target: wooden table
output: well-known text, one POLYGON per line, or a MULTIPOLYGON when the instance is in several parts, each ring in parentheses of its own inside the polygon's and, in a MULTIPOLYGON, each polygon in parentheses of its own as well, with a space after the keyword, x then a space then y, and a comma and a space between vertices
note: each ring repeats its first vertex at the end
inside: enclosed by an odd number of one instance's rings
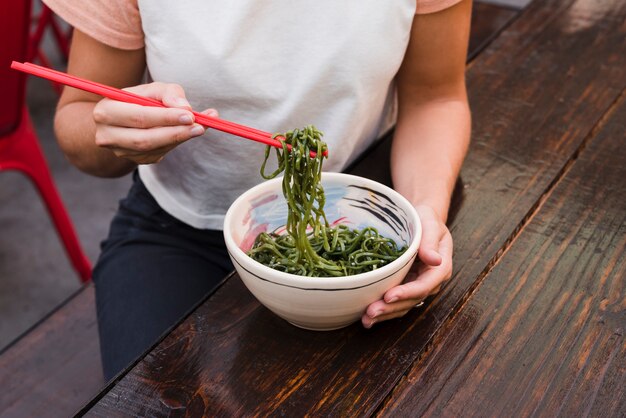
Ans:
POLYGON ((401 319, 364 329, 358 324, 334 332, 310 332, 293 327, 258 304, 235 275, 230 277, 141 359, 105 388, 82 412, 88 416, 269 416, 422 416, 626 416, 626 297, 626 3, 622 0, 536 0, 469 65, 467 76, 474 118, 473 142, 461 175, 463 187, 455 199, 451 230, 455 239, 454 276, 437 296, 401 319))

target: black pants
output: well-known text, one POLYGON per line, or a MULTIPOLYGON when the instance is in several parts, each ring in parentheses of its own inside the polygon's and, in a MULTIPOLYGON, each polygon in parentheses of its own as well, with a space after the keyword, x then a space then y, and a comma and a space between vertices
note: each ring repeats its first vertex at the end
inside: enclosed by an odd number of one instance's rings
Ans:
POLYGON ((182 223, 162 210, 135 173, 133 185, 127 197, 121 201, 118 211, 112 222, 108 238, 102 244, 102 252, 94 269, 93 278, 96 288, 96 301, 102 358, 105 378, 109 380, 143 353, 178 320, 208 293, 212 291, 233 268, 226 250, 222 231, 199 230, 182 223))

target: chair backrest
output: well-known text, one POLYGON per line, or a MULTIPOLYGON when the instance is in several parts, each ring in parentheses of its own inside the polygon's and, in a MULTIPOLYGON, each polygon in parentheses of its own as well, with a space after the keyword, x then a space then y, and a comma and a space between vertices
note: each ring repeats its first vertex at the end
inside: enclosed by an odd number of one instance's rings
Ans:
POLYGON ((13 60, 18 61, 26 60, 29 44, 31 0, 3 0, 0 9, 0 138, 11 132, 19 125, 25 93, 25 74, 11 69, 10 65, 13 60))

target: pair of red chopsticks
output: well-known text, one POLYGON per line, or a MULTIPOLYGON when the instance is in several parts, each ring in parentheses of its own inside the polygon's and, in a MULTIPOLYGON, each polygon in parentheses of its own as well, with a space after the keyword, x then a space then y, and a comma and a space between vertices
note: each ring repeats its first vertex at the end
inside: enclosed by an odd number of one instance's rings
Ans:
MULTIPOLYGON (((161 102, 155 99, 149 98, 130 92, 122 90, 51 69, 30 63, 21 63, 13 61, 10 68, 51 80, 69 86, 93 93, 118 101, 146 106, 159 107, 167 107, 161 102)), ((283 148, 280 140, 272 137, 271 133, 266 132, 232 122, 219 118, 206 115, 193 111, 196 122, 201 125, 255 141, 278 148, 283 148)), ((316 153, 311 151, 310 156, 315 157, 316 153)), ((328 151, 324 151, 324 156, 328 155, 328 151)), ((291 145, 288 145, 287 149, 291 150, 291 145)))

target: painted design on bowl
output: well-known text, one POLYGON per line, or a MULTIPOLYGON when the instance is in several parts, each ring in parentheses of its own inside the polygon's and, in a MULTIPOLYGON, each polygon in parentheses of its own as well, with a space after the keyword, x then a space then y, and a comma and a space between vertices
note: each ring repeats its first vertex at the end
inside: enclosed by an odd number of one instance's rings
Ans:
MULTIPOLYGON (((390 197, 383 193, 364 186, 353 184, 332 184, 324 184, 326 200, 324 208, 328 220, 331 225, 344 224, 357 229, 362 229, 369 226, 377 228, 380 234, 393 240, 400 246, 409 244, 413 238, 413 227, 406 212, 394 203, 390 197)), ((251 200, 250 208, 242 220, 243 233, 239 246, 245 253, 251 248, 257 236, 262 232, 272 231, 278 234, 285 233, 285 221, 287 217, 287 205, 283 196, 273 192, 266 192, 260 194, 251 200)))

